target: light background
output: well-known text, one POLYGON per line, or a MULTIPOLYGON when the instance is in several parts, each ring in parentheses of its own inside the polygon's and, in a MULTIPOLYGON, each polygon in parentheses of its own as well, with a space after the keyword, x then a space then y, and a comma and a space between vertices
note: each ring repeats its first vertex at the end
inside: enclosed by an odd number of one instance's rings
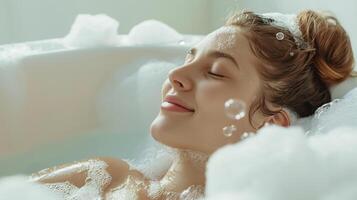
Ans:
POLYGON ((131 27, 140 22, 147 19, 156 19, 168 24, 181 33, 192 34, 206 34, 210 32, 223 24, 225 18, 229 12, 235 9, 247 8, 259 12, 296 12, 302 9, 307 8, 330 10, 335 13, 349 33, 352 39, 353 46, 357 46, 357 20, 352 20, 357 18, 357 1, 349 0, 297 0, 293 1, 281 0, 173 0, 59 0, 0 0, 0 44, 28 41, 62 37, 68 33, 69 29, 77 14, 83 13, 94 14, 104 13, 114 18, 120 22, 119 33, 122 34, 128 33, 131 27))

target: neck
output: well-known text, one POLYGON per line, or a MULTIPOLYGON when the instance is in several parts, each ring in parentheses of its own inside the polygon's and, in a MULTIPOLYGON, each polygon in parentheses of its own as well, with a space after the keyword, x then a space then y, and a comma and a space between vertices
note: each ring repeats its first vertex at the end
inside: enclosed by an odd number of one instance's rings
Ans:
POLYGON ((176 152, 176 157, 168 171, 165 175, 160 182, 162 186, 165 190, 177 192, 181 192, 187 188, 193 185, 198 185, 205 186, 205 174, 206 164, 208 159, 208 155, 198 152, 194 152, 189 150, 185 150, 177 149, 176 152))

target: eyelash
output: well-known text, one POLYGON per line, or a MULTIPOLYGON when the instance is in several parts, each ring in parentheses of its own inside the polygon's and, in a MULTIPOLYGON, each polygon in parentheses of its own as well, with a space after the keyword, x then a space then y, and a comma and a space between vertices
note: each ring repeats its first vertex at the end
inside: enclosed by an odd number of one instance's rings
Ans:
POLYGON ((224 76, 219 74, 211 73, 213 72, 208 72, 208 74, 221 78, 224 78, 224 76))
MULTIPOLYGON (((222 75, 213 73, 209 71, 208 74, 219 78, 224 78, 224 76, 222 75)), ((186 57, 185 61, 186 59, 187 61, 187 58, 190 54, 192 57, 192 52, 190 51, 188 51, 186 57)))

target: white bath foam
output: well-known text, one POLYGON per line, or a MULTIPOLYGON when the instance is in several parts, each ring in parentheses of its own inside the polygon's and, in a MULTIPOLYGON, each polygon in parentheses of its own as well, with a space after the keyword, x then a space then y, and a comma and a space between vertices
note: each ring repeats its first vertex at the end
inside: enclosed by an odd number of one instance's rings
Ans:
POLYGON ((161 89, 164 82, 168 77, 168 72, 172 69, 179 65, 173 62, 154 60, 151 61, 148 61, 145 65, 141 66, 137 73, 137 96, 142 117, 148 121, 142 121, 145 123, 142 125, 148 128, 148 131, 151 123, 159 112, 162 99, 161 89))
POLYGON ((144 147, 145 151, 144 151, 135 159, 130 160, 126 160, 132 167, 138 170, 144 174, 144 175, 152 180, 159 180, 167 171, 170 167, 176 155, 176 153, 172 151, 172 149, 166 147, 159 143, 155 141, 150 141, 150 143, 147 143, 144 147))
POLYGON ((154 44, 179 44, 184 39, 183 35, 179 34, 176 30, 164 23, 156 20, 147 20, 138 24, 131 29, 128 35, 127 41, 125 41, 129 44, 139 45, 154 44))
POLYGON ((273 200, 287 199, 292 200, 323 200, 342 199, 340 198, 334 198, 341 195, 349 199, 357 199, 357 194, 354 189, 357 182, 357 174, 355 170, 357 166, 357 159, 354 158, 357 153, 357 129, 353 128, 342 127, 332 130, 327 134, 308 137, 304 136, 304 130, 300 127, 295 127, 285 128, 272 125, 265 127, 259 130, 257 136, 245 140, 237 144, 224 146, 211 156, 207 168, 207 173, 206 192, 207 198, 221 194, 234 194, 235 199, 244 199, 243 196, 252 196, 256 199, 273 200))
POLYGON ((7 65, 4 64, 14 63, 18 61, 18 59, 19 59, 26 56, 35 54, 39 52, 39 49, 35 49, 30 46, 26 44, 11 44, 13 45, 8 45, 0 46, 0 67, 3 68, 7 65))
POLYGON ((69 33, 63 40, 63 44, 67 47, 82 48, 98 46, 114 45, 118 45, 120 42, 117 32, 119 26, 119 22, 112 18, 104 14, 93 15, 85 14, 79 14, 76 18, 73 24, 69 33))
POLYGON ((318 134, 323 134, 336 127, 340 126, 344 126, 357 127, 357 86, 355 88, 349 91, 342 96, 333 100, 332 101, 321 106, 315 111, 314 115, 304 118, 300 118, 297 122, 306 121, 302 123, 299 123, 304 126, 304 127, 307 132, 305 133, 309 135, 318 134))
POLYGON ((38 184, 34 182, 29 182, 29 180, 27 176, 23 175, 18 175, 14 176, 4 177, 0 179, 0 199, 9 200, 61 200, 60 196, 56 195, 43 185, 38 184))
MULTIPOLYGON (((86 172, 85 184, 79 188, 67 181, 58 183, 47 183, 45 184, 50 190, 59 195, 64 199, 73 200, 96 200, 100 199, 104 194, 105 185, 107 185, 111 182, 112 178, 106 170, 108 166, 105 162, 98 160, 88 160, 87 162, 81 163, 77 163, 76 169, 76 173, 86 172)), ((55 173, 62 174, 61 170, 57 170, 59 171, 55 173)), ((50 179, 53 174, 50 174, 50 179)))

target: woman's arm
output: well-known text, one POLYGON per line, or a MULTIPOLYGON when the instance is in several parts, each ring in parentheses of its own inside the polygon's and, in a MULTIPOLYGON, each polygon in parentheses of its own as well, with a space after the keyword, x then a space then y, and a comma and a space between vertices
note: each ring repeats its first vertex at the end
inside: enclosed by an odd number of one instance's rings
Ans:
POLYGON ((123 182, 126 178, 129 170, 129 166, 126 162, 119 159, 108 157, 102 157, 98 158, 67 164, 61 165, 57 167, 46 169, 32 175, 32 180, 42 183, 53 183, 64 182, 68 181, 69 182, 77 187, 82 187, 85 183, 87 177, 88 171, 88 167, 93 161, 97 161, 103 165, 105 170, 111 177, 111 181, 103 187, 104 191, 108 189, 118 185, 123 182))

